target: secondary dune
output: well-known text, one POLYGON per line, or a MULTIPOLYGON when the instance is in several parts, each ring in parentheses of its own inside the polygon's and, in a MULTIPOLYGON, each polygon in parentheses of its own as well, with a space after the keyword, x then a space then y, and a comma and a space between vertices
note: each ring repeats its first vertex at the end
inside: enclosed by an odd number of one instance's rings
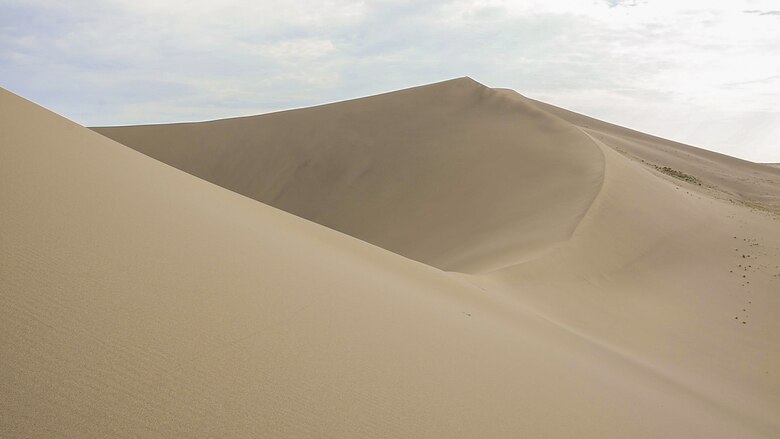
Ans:
POLYGON ((705 189, 708 195, 746 204, 768 211, 780 212, 780 171, 777 166, 754 163, 692 146, 667 140, 608 123, 537 101, 533 101, 535 106, 578 126, 583 128, 621 154, 648 167, 679 179, 687 180, 705 189))
POLYGON ((0 92, 0 394, 0 437, 598 437, 676 437, 769 438, 778 435, 780 404, 780 324, 780 223, 774 209, 779 191, 776 169, 706 154, 610 125, 595 127, 590 119, 464 79, 365 99, 272 115, 196 124, 99 129, 141 151, 221 185, 216 177, 236 185, 226 189, 165 165, 4 91, 0 92), (361 218, 382 224, 356 228, 371 244, 227 190, 257 198, 272 193, 271 205, 284 199, 321 223, 351 234, 361 218), (386 203, 395 224, 371 208, 373 191, 386 203), (378 144, 352 120, 373 113, 360 120, 378 131, 378 144), (740 178, 764 178, 760 191, 740 178), (734 171, 719 181, 718 166, 734 171))

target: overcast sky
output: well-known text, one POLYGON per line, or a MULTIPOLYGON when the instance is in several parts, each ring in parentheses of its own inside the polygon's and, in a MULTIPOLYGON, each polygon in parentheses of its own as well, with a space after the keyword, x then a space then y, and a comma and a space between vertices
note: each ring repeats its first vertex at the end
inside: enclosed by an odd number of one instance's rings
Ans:
POLYGON ((754 161, 780 162, 780 0, 738 0, 356 1, 344 0, 294 1, 189 0, 185 2, 152 0, 81 1, 0 0, 0 85, 87 126, 212 119, 300 107, 373 94, 467 75, 488 86, 513 88, 522 94, 625 126, 754 161))

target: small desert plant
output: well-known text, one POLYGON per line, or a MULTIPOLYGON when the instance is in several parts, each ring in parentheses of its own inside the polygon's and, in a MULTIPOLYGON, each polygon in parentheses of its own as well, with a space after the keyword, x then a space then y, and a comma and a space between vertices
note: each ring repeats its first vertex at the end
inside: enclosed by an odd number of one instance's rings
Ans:
POLYGON ((662 167, 655 165, 655 168, 659 171, 678 179, 694 184, 701 185, 701 181, 697 178, 693 176, 672 168, 665 166, 662 167))

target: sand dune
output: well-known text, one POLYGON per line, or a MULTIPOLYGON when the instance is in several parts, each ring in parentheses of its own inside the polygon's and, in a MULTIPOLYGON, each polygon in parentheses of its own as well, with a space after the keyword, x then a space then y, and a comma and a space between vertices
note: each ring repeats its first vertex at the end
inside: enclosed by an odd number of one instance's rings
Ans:
POLYGON ((98 132, 171 165, 229 189, 416 260, 447 270, 478 271, 502 264, 509 255, 518 261, 546 250, 568 238, 601 186, 603 159, 598 149, 581 131, 519 99, 509 98, 466 77, 455 80, 351 101, 266 115, 201 123, 104 128, 95 128, 98 132))
POLYGON ((195 124, 98 129, 138 150, 225 187, 219 187, 154 160, 4 91, 0 92, 0 274, 0 402, 0 436, 5 437, 632 437, 775 437, 780 431, 780 323, 780 222, 775 210, 779 193, 776 170, 642 135, 463 79, 369 98, 271 115, 195 124), (310 218, 313 223, 252 199, 310 218))

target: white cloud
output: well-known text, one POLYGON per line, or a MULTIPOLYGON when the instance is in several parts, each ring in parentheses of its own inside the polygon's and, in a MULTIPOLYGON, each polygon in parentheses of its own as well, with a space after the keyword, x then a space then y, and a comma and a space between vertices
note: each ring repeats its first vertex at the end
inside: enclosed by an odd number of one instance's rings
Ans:
POLYGON ((0 74, 2 85, 85 124, 110 124, 208 119, 261 112, 344 99, 465 75, 493 86, 511 87, 527 95, 641 130, 758 161, 780 161, 780 120, 775 103, 780 101, 780 31, 776 2, 760 0, 717 2, 709 0, 560 0, 556 1, 462 0, 421 2, 409 0, 355 1, 166 1, 138 0, 86 1, 0 0, 0 74))

